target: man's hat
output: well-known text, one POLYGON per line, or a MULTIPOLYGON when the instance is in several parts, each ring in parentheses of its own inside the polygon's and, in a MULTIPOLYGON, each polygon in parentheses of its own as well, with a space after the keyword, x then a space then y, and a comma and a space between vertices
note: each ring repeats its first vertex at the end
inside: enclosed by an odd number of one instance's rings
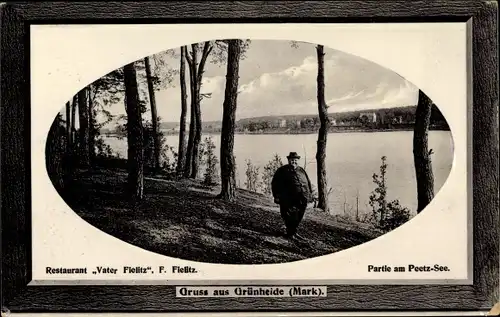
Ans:
POLYGON ((301 157, 295 152, 290 152, 290 153, 287 157, 287 159, 294 159, 292 158, 300 159, 301 157))

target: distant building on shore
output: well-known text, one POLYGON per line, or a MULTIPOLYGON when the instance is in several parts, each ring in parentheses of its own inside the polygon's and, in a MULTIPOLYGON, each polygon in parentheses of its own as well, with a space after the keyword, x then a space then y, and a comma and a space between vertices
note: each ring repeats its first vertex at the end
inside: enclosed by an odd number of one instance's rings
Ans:
POLYGON ((366 122, 370 122, 375 123, 377 122, 377 114, 374 112, 362 112, 361 114, 360 112, 359 118, 362 120, 366 120, 366 122))

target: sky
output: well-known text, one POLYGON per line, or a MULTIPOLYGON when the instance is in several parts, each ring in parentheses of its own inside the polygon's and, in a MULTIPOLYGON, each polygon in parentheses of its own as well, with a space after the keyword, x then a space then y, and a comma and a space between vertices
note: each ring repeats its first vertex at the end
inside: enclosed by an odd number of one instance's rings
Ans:
MULTIPOLYGON (((315 45, 301 42, 297 48, 292 47, 290 41, 262 40, 252 40, 245 54, 245 58, 240 61, 239 78, 236 119, 270 115, 309 114, 317 114, 317 59, 315 45)), ((367 60, 325 46, 325 97, 328 107, 328 112, 333 112, 412 105, 417 104, 418 88, 394 72, 367 60)), ((226 64, 212 64, 209 57, 206 66, 201 91, 203 93, 212 93, 211 98, 206 98, 201 101, 202 121, 221 121, 225 86, 226 64)), ((180 121, 180 81, 178 73, 168 88, 157 91, 155 95, 159 115, 164 122, 180 121)), ((179 57, 163 57, 167 66, 178 69, 180 61, 179 57)), ((122 101, 110 106, 110 111, 114 114, 125 114, 125 109, 122 101)), ((141 90, 148 91, 145 84, 140 86, 141 90)), ((189 83, 187 83, 188 99, 189 105, 189 83)), ((175 53, 179 54, 179 48, 174 48, 175 53)), ((187 69, 186 76, 190 76, 187 69)))

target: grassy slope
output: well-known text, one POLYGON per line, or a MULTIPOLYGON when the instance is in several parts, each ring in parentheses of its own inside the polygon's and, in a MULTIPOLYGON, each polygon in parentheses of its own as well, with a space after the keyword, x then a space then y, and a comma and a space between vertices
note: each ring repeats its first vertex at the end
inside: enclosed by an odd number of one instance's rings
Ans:
POLYGON ((312 209, 308 210, 299 228, 301 235, 307 239, 305 243, 292 242, 282 237, 284 226, 277 206, 268 198, 262 195, 239 189, 237 202, 232 203, 224 202, 215 198, 220 188, 204 186, 198 182, 190 180, 174 181, 161 179, 145 178, 145 199, 137 207, 130 204, 124 193, 127 173, 121 171, 101 170, 78 175, 70 193, 63 194, 63 196, 71 195, 71 199, 65 199, 68 203, 82 218, 103 231, 134 245, 163 255, 202 262, 244 264, 278 263, 294 261, 327 254, 355 246, 379 236, 381 233, 363 224, 348 222, 312 209))

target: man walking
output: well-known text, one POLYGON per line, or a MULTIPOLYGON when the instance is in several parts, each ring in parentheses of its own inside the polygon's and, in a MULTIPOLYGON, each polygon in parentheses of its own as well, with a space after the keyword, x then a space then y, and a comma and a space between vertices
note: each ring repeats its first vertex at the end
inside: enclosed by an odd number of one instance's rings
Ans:
POLYGON ((291 152, 287 157, 289 163, 280 167, 275 173, 272 180, 272 193, 274 198, 274 202, 280 205, 280 211, 287 230, 285 237, 303 239, 297 233, 297 229, 303 217, 308 204, 312 199, 312 188, 310 180, 305 170, 297 164, 301 157, 295 152, 291 152))

